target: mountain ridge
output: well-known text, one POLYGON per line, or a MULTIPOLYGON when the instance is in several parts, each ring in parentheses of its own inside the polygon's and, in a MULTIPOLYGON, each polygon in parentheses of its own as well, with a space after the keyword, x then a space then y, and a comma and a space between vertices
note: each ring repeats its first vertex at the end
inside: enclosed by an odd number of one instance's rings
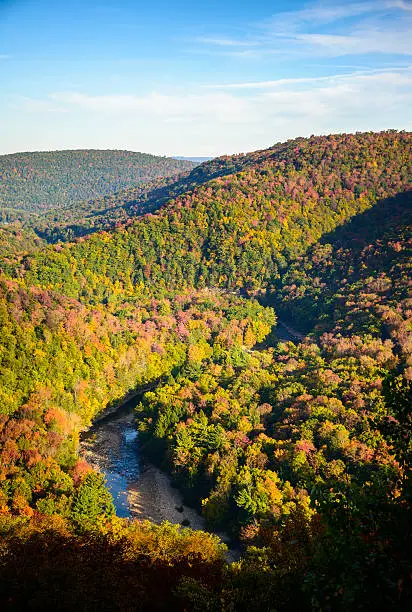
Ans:
POLYGON ((76 245, 62 244, 57 251, 50 247, 24 260, 25 274, 34 281, 33 265, 38 276, 51 282, 56 269, 56 288, 61 287, 67 271, 73 297, 85 281, 79 281, 83 272, 89 276, 88 261, 107 274, 98 290, 100 294, 113 283, 175 288, 207 285, 229 289, 242 288, 251 292, 262 290, 279 275, 279 271, 321 237, 354 215, 372 206, 379 200, 409 188, 411 175, 408 170, 411 135, 386 132, 377 134, 346 135, 321 138, 295 140, 271 149, 233 158, 213 160, 196 168, 183 180, 189 187, 188 191, 167 202, 163 207, 129 222, 111 233, 96 234, 79 240, 76 245), (73 256, 77 263, 77 280, 69 272, 73 256), (203 180, 205 172, 207 181, 199 186, 193 186, 194 177, 203 180), (236 174, 221 174, 232 169, 235 163, 236 174), (60 262, 63 269, 57 272, 56 262, 60 262), (297 141, 304 151, 297 150, 297 141))

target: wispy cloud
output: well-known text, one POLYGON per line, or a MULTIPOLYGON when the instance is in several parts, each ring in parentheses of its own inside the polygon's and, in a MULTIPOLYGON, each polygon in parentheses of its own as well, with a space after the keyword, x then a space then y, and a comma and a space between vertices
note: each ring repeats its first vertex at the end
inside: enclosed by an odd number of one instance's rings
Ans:
POLYGON ((293 31, 297 31, 306 26, 321 25, 329 24, 346 19, 356 17, 374 12, 381 3, 371 2, 354 3, 348 2, 345 4, 332 4, 318 3, 301 10, 279 13, 272 16, 267 22, 276 27, 280 34, 284 30, 287 35, 293 31))
POLYGON ((408 84, 410 81, 409 75, 412 71, 412 66, 401 66, 396 68, 364 69, 359 69, 351 73, 331 75, 327 76, 309 77, 288 78, 272 80, 219 84, 214 84, 206 86, 209 89, 229 90, 234 89, 273 89, 286 86, 289 87, 296 85, 312 84, 313 85, 320 83, 331 83, 350 80, 353 81, 367 77, 376 75, 381 78, 386 73, 397 74, 397 78, 401 79, 402 72, 407 72, 406 81, 408 84))
POLYGON ((292 57, 306 56, 329 57, 370 54, 412 55, 412 3, 401 0, 377 0, 367 2, 317 3, 300 10, 276 13, 262 23, 252 24, 244 31, 243 36, 206 36, 196 39, 198 46, 197 51, 209 52, 213 49, 223 55, 258 57, 279 54, 292 57))
POLYGON ((412 55, 411 46, 411 39, 412 31, 398 32, 396 36, 391 32, 383 32, 376 28, 357 32, 350 35, 338 35, 316 34, 297 35, 296 39, 305 43, 314 51, 325 56, 333 56, 358 55, 374 53, 379 54, 412 55))
POLYGON ((407 2, 404 0, 390 0, 385 3, 388 8, 397 8, 406 11, 412 11, 412 4, 411 2, 407 2))

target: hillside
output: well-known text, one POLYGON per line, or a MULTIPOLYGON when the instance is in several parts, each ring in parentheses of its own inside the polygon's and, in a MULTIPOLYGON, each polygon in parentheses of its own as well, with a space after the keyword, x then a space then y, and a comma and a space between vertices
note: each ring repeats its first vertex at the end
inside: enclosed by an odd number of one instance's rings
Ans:
MULTIPOLYGON (((121 224, 130 223, 130 220, 145 213, 154 212, 169 201, 216 178, 230 175, 240 171, 245 167, 252 166, 267 158, 271 158, 279 154, 282 160, 288 148, 293 151, 294 140, 288 146, 283 143, 279 144, 268 150, 254 152, 247 155, 241 154, 212 159, 201 164, 176 176, 167 176, 139 182, 138 184, 92 200, 81 201, 67 206, 62 210, 54 208, 39 215, 25 215, 20 212, 17 218, 22 218, 25 227, 32 229, 40 236, 49 242, 65 241, 103 230, 109 230, 121 224)), ((11 211, 2 211, 5 220, 12 221, 15 217, 11 211)))
POLYGON ((195 164, 191 162, 127 151, 93 150, 68 150, 66 151, 36 152, 19 153, 0 156, 0 220, 5 221, 21 220, 32 214, 38 214, 67 207, 77 202, 95 199, 150 180, 173 176, 193 168, 195 164))
POLYGON ((332 610, 407 609, 412 592, 411 403, 411 133, 389 132, 294 139, 263 151, 211 160, 161 188, 163 206, 110 230, 25 252, 13 247, 1 263, 0 294, 0 529, 3 539, 0 561, 0 601, 6 609, 39 608, 85 609, 232 610, 332 610), (139 442, 148 456, 168 470, 187 500, 200 510, 209 528, 227 530, 242 546, 242 558, 231 566, 224 563, 224 547, 214 535, 169 526, 133 523, 113 516, 113 508, 102 478, 77 456, 78 433, 103 409, 148 382, 152 386, 136 409, 139 442), (278 317, 309 335, 300 341, 267 343, 278 317))
MULTIPOLYGON (((169 202, 154 214, 148 214, 110 234, 97 234, 74 245, 69 244, 52 247, 24 260, 23 267, 26 282, 52 288, 77 298, 84 294, 86 300, 112 300, 119 291, 142 286, 175 291, 183 287, 218 287, 252 293, 261 292, 283 274, 287 264, 306 251, 309 246, 353 216, 364 211, 380 201, 410 189, 410 155, 411 135, 406 133, 383 132, 376 134, 339 135, 296 140, 248 155, 213 160, 196 168, 185 180, 190 190, 169 202), (217 176, 195 188, 192 181, 202 182, 205 177, 217 176)), ((15 274, 21 275, 18 263, 15 274)))
MULTIPOLYGON (((321 217, 329 215, 327 208, 331 208, 331 199, 336 210, 348 205, 350 198, 360 200, 359 205, 368 205, 367 200, 374 200, 388 193, 396 193, 396 183, 392 184, 388 174, 396 149, 391 148, 393 139, 400 144, 400 157, 404 156, 409 143, 408 134, 403 136, 388 132, 385 136, 366 134, 352 136, 338 135, 323 139, 297 139, 284 143, 278 143, 269 149, 251 153, 214 158, 178 175, 142 179, 132 186, 95 198, 68 205, 62 209, 54 208, 39 215, 23 216, 24 226, 35 231, 40 237, 50 242, 67 241, 101 230, 110 230, 119 225, 130 224, 135 217, 157 211, 166 203, 194 190, 199 200, 207 202, 211 194, 205 190, 198 191, 200 187, 216 179, 230 176, 232 194, 228 194, 227 184, 211 183, 219 207, 228 196, 236 205, 249 191, 254 198, 256 187, 262 187, 262 195, 268 202, 268 215, 273 204, 284 195, 289 201, 300 191, 299 201, 312 199, 311 206, 315 207, 319 197, 318 186, 326 187, 326 192, 321 191, 321 205, 327 204, 321 217), (369 148, 371 152, 371 164, 383 164, 385 140, 388 145, 388 171, 380 178, 371 166, 370 177, 366 159, 369 148), (345 159, 345 149, 354 153, 353 160, 345 159), (342 176, 332 176, 335 167, 342 170, 342 176), (357 154, 363 174, 358 177, 357 154), (306 171, 313 165, 317 166, 316 173, 306 171), (325 173, 328 167, 334 169, 328 178, 325 173), (352 193, 356 181, 358 192, 352 193)), ((400 186, 408 183, 408 166, 394 170, 400 186)), ((349 211, 340 210, 338 214, 346 215, 349 211)), ((6 219, 15 218, 7 213, 6 219)), ((254 213, 259 217, 259 209, 254 213)))
MULTIPOLYGON (((102 191, 102 195, 95 194, 86 200, 66 201, 64 207, 57 207, 49 202, 50 209, 45 208, 40 214, 35 211, 8 207, 0 208, 0 220, 14 225, 16 220, 21 221, 24 227, 35 232, 42 238, 49 242, 66 241, 98 231, 112 229, 120 224, 128 222, 133 218, 148 212, 154 212, 169 200, 205 183, 214 178, 230 174, 241 169, 245 163, 253 161, 255 153, 245 159, 244 155, 228 156, 207 161, 197 169, 201 160, 197 163, 180 160, 183 165, 179 172, 166 172, 159 174, 154 173, 131 181, 131 186, 122 189, 117 182, 117 188, 102 191)), ((64 180, 70 180, 79 169, 70 167, 72 162, 70 155, 66 167, 63 155, 61 161, 61 172, 67 174, 64 180)), ((10 175, 11 196, 13 200, 13 188, 19 193, 21 199, 28 184, 17 181, 13 183, 16 173, 10 175)), ((45 180, 45 189, 52 190, 54 186, 45 180)), ((165 159, 141 154, 133 154, 158 160, 165 159)), ((99 152, 88 153, 124 153, 126 152, 99 152)), ((113 168, 109 164, 109 172, 113 173, 113 168)), ((59 154, 72 152, 55 152, 59 154)), ((3 186, 6 191, 7 182, 3 186)), ((79 154, 87 152, 73 152, 79 154)), ((30 189, 35 190, 34 185, 30 189)))
MULTIPOLYGON (((366 293, 370 312, 377 310, 382 299, 387 303, 394 301, 396 310, 401 312, 400 303, 407 298, 411 260, 412 192, 407 192, 380 202, 341 227, 326 235, 304 255, 291 264, 284 276, 275 283, 267 302, 272 304, 281 316, 299 328, 308 331, 316 327, 318 334, 331 325, 343 325, 339 318, 351 302, 353 309, 353 322, 345 328, 352 331, 362 329, 362 325, 370 326, 372 314, 366 321, 356 314, 361 292, 366 293)), ((379 334, 384 335, 387 331, 383 322, 375 320, 374 325, 379 334)))
POLYGON ((25 219, 24 225, 33 230, 40 236, 49 242, 65 241, 103 230, 109 230, 120 225, 128 223, 136 217, 146 213, 154 212, 163 206, 166 202, 183 194, 189 190, 200 186, 215 178, 231 174, 235 171, 240 170, 245 162, 243 155, 215 159, 198 165, 192 170, 188 170, 177 175, 162 177, 140 182, 136 185, 96 199, 75 203, 61 210, 54 209, 39 216, 31 216, 25 219))
POLYGON ((10 256, 23 253, 30 253, 40 249, 46 245, 44 241, 37 236, 32 230, 22 228, 21 224, 15 224, 12 226, 0 227, 0 258, 7 258, 10 256))

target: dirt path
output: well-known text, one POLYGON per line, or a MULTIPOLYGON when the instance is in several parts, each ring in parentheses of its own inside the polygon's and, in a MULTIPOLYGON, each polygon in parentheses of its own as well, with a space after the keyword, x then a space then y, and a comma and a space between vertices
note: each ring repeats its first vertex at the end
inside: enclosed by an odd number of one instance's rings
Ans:
POLYGON ((299 340, 301 340, 306 336, 293 328, 282 321, 278 320, 278 326, 280 327, 282 326, 292 338, 299 340))

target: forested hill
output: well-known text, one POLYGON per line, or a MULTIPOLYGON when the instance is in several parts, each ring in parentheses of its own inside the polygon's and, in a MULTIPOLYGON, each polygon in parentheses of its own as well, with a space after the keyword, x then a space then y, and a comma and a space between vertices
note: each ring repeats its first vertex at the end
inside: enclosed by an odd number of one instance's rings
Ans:
POLYGON ((167 202, 216 178, 230 175, 240 171, 246 166, 255 165, 268 157, 284 152, 285 146, 283 143, 265 151, 214 158, 176 176, 164 176, 139 183, 116 192, 94 199, 75 203, 62 209, 51 209, 40 216, 26 215, 24 219, 24 226, 32 229, 41 237, 49 242, 68 241, 97 231, 108 230, 123 224, 129 224, 132 219, 143 214, 155 212, 167 202))
POLYGON ((175 175, 193 168, 196 164, 186 160, 181 160, 128 151, 112 150, 65 150, 46 152, 28 152, 0 156, 0 215, 3 220, 12 220, 20 217, 26 213, 37 213, 65 207, 76 202, 94 199, 107 194, 112 194, 129 186, 134 186, 141 182, 175 175))
POLYGON ((345 329, 356 332, 373 329, 383 337, 400 326, 404 328, 401 317, 406 317, 409 308, 408 291, 412 268, 412 192, 410 191, 379 203, 324 237, 291 265, 284 276, 275 283, 269 301, 280 315, 304 331, 311 331, 315 325, 318 334, 334 325, 341 331, 345 329), (382 307, 392 304, 392 314, 382 307))
MULTIPOLYGON (((118 191, 104 194, 97 198, 76 202, 62 208, 58 205, 40 215, 25 211, 0 210, 0 219, 11 221, 16 218, 23 220, 25 227, 33 230, 42 238, 49 242, 66 241, 101 230, 110 230, 119 225, 129 223, 136 217, 148 212, 155 212, 170 200, 180 198, 208 183, 216 191, 218 185, 210 183, 215 179, 228 177, 224 185, 220 183, 221 191, 227 191, 231 183, 236 206, 241 203, 247 191, 249 198, 263 197, 258 188, 263 188, 265 199, 273 205, 282 194, 283 177, 289 181, 284 187, 284 196, 290 199, 300 192, 299 201, 311 199, 313 206, 320 195, 322 201, 333 201, 334 208, 339 208, 342 199, 348 200, 352 197, 359 199, 363 194, 368 200, 382 197, 386 192, 396 193, 397 185, 381 175, 381 164, 395 164, 396 146, 400 147, 399 167, 393 168, 401 189, 407 180, 408 172, 407 164, 401 167, 410 138, 407 134, 388 132, 380 135, 373 134, 339 135, 306 139, 300 138, 283 143, 279 143, 266 150, 216 158, 173 176, 165 175, 139 179, 132 185, 118 191), (381 151, 387 142, 389 149, 387 153, 381 151)), ((211 192, 201 191, 198 195, 207 201, 211 192)), ((278 220, 282 226, 282 216, 278 220)), ((216 197, 228 197, 223 194, 216 197)))
POLYGON ((411 175, 410 162, 411 133, 383 132, 298 139, 254 154, 213 160, 196 168, 190 175, 192 181, 197 174, 200 181, 206 171, 218 177, 180 195, 154 214, 148 214, 112 233, 97 234, 78 243, 51 247, 25 259, 21 269, 19 264, 14 268, 17 275, 24 274, 27 282, 58 290, 72 296, 107 301, 132 287, 173 288, 210 286, 252 292, 262 291, 284 273, 287 264, 306 251, 308 247, 349 219, 385 199, 409 191, 411 175), (223 175, 232 168, 236 173, 223 175))

